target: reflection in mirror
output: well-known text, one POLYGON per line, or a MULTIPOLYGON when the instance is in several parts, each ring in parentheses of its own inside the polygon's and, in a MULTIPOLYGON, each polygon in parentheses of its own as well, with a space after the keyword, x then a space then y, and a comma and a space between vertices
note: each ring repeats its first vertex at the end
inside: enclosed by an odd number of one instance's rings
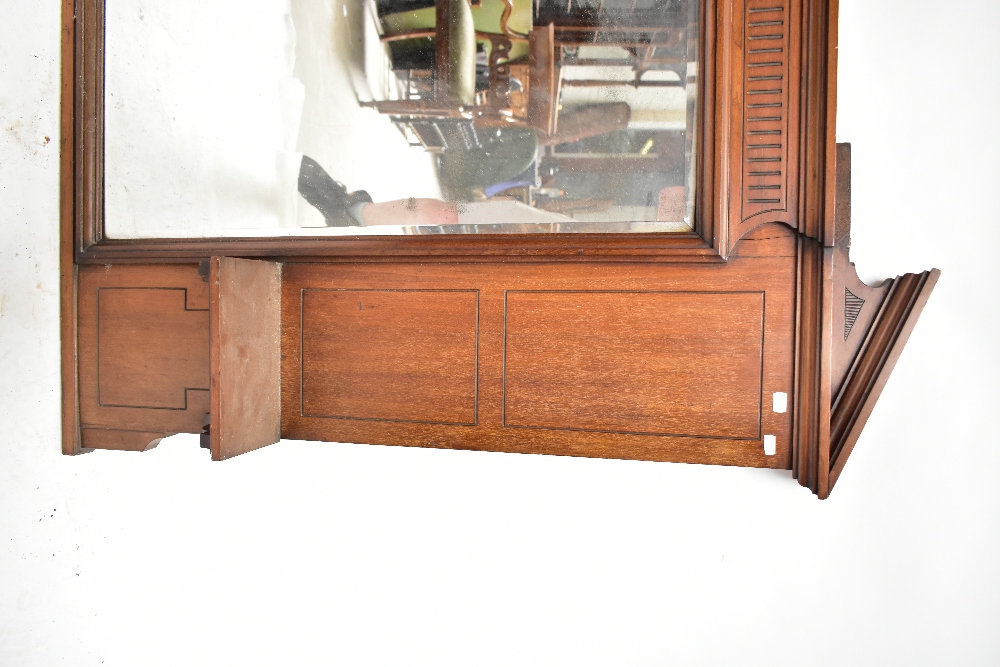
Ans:
POLYGON ((659 232, 691 230, 694 216, 698 31, 698 0, 194 0, 106 0, 105 89, 105 234, 110 238, 536 232, 659 232))

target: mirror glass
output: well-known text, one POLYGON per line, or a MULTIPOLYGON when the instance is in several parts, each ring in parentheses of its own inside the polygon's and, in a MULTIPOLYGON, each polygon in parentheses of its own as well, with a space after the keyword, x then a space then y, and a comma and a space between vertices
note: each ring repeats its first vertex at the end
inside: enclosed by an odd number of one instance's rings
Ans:
POLYGON ((263 0, 106 0, 105 77, 105 235, 111 238, 398 234, 571 232, 689 232, 694 216, 698 38, 698 0, 263 0))

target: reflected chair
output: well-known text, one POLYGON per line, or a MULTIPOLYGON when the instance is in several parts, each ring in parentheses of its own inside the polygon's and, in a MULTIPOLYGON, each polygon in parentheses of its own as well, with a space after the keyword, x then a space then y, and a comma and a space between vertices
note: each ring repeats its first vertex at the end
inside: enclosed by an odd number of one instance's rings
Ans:
POLYGON ((500 33, 476 31, 470 0, 437 0, 435 28, 411 30, 384 36, 382 42, 428 38, 434 39, 434 61, 429 81, 407 82, 404 99, 364 102, 382 113, 408 119, 476 119, 477 125, 497 126, 513 121, 510 99, 510 53, 513 41, 529 42, 529 37, 509 29, 508 21, 513 10, 513 0, 504 0, 505 7, 500 22, 500 33), (488 85, 486 90, 477 94, 476 87, 477 44, 481 41, 489 43, 488 85))

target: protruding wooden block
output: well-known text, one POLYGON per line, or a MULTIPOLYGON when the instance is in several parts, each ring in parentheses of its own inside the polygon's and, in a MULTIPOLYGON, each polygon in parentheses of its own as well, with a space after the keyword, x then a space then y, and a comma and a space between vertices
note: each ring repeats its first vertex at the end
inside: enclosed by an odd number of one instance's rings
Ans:
POLYGON ((209 440, 213 460, 223 460, 277 442, 280 438, 280 330, 280 305, 281 265, 273 262, 213 256, 210 267, 211 396, 212 402, 210 436, 209 440))

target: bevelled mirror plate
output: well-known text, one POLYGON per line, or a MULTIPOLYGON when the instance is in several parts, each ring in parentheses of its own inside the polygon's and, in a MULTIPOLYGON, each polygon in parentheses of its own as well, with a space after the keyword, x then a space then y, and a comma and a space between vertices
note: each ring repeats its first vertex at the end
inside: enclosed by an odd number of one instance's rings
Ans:
POLYGON ((693 228, 697 140, 699 9, 697 0, 436 0, 139 0, 105 0, 104 235, 109 238, 295 236, 566 232, 687 232, 693 228))

